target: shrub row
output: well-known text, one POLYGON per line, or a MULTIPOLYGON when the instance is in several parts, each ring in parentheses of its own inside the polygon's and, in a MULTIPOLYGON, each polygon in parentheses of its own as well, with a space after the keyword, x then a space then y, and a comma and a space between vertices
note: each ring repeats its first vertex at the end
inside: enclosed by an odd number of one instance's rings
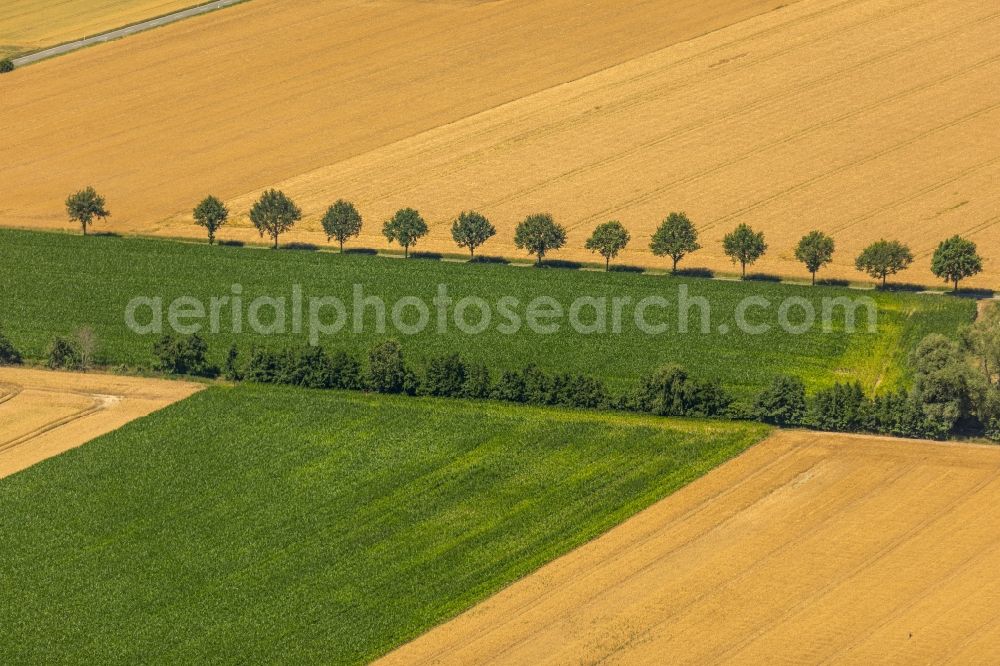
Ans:
MULTIPOLYGON (((319 389, 363 390, 379 393, 474 399, 490 399, 522 404, 630 411, 664 416, 751 419, 774 425, 804 427, 834 432, 863 433, 944 440, 964 421, 974 420, 976 430, 1000 442, 1000 391, 988 381, 976 383, 972 367, 955 343, 941 336, 928 336, 915 350, 912 360, 916 378, 915 387, 867 397, 860 383, 837 383, 807 400, 804 382, 797 377, 779 376, 757 396, 749 409, 735 403, 718 382, 691 377, 681 366, 666 366, 644 378, 636 389, 614 397, 600 379, 575 373, 547 373, 533 364, 494 376, 485 365, 468 362, 458 353, 432 358, 420 374, 409 365, 398 342, 390 340, 373 347, 365 365, 347 352, 305 346, 276 351, 254 349, 244 364, 236 347, 231 347, 222 371, 207 362, 208 346, 202 337, 166 335, 154 343, 155 370, 171 374, 213 377, 223 374, 231 380, 319 389)), ((46 355, 48 368, 71 370, 85 369, 89 365, 88 334, 84 330, 75 338, 55 337, 46 355)), ((0 332, 0 365, 19 365, 23 357, 8 339, 0 332)))
MULTIPOLYGON (((615 409, 673 416, 724 416, 732 402, 719 383, 693 379, 680 367, 667 367, 647 377, 636 391, 613 397, 601 379, 575 373, 548 373, 534 365, 493 375, 485 365, 468 362, 458 353, 432 358, 419 373, 408 364, 399 343, 390 340, 379 344, 369 352, 367 365, 343 351, 328 352, 322 348, 305 346, 277 351, 257 349, 250 353, 245 363, 241 362, 238 350, 233 346, 228 353, 224 373, 227 379, 325 389, 364 390, 379 393, 474 399, 490 399, 523 404, 591 409, 615 409)), ((184 346, 171 337, 171 343, 157 342, 158 353, 184 346)), ((160 357, 158 367, 172 367, 170 359, 160 357)))
POLYGON ((837 383, 833 387, 816 392, 810 407, 807 402, 802 381, 794 377, 778 377, 770 387, 757 396, 753 411, 754 418, 773 425, 805 427, 831 432, 860 433, 943 440, 952 432, 958 420, 938 413, 916 393, 899 390, 871 397, 865 395, 860 383, 837 383))

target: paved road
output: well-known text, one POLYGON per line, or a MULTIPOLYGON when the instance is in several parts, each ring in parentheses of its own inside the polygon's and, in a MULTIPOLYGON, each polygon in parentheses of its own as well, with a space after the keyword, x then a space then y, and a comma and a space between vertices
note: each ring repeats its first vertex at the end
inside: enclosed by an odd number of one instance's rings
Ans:
POLYGON ((220 0, 178 11, 168 15, 146 21, 140 23, 53 47, 14 59, 15 66, 19 67, 49 58, 62 55, 89 46, 111 41, 141 32, 240 3, 247 0, 220 0))

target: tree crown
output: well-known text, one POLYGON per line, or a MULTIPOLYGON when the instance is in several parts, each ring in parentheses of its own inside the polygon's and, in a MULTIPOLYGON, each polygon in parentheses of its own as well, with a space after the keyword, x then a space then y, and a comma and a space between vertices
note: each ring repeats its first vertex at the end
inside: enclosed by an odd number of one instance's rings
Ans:
POLYGON ((264 192, 260 198, 252 207, 250 213, 250 219, 262 237, 267 234, 277 242, 278 236, 292 227, 302 216, 302 212, 289 197, 279 190, 272 189, 264 192))
POLYGON ((594 231, 592 235, 585 243, 585 248, 593 252, 597 252, 609 260, 617 256, 621 250, 626 247, 631 238, 629 233, 619 221, 613 220, 601 224, 594 231))
POLYGON ((763 232, 755 232, 748 224, 740 224, 734 231, 724 237, 723 242, 724 252, 735 262, 746 264, 752 264, 765 254, 768 246, 765 241, 763 232))
POLYGON ((683 213, 672 212, 660 225, 652 238, 650 246, 651 250, 655 256, 670 256, 677 262, 687 254, 696 251, 702 247, 698 242, 698 233, 690 219, 683 213))
POLYGON ((467 248, 472 252, 496 234, 496 230, 492 223, 483 215, 475 211, 463 211, 453 222, 451 231, 453 239, 459 247, 467 248))
POLYGON ((857 258, 855 264, 858 270, 866 273, 872 277, 884 279, 889 275, 893 275, 907 268, 913 261, 912 253, 907 246, 897 241, 889 241, 882 239, 866 247, 857 258))
POLYGON ((515 234, 515 246, 537 256, 540 263, 547 252, 562 248, 566 241, 566 232, 564 228, 556 223, 551 215, 547 213, 530 215, 518 225, 515 234))
POLYGON ((361 216, 354 204, 340 198, 325 213, 321 223, 328 240, 336 239, 342 244, 350 238, 359 235, 362 228, 363 221, 361 216))
POLYGON ((831 262, 835 248, 835 241, 828 235, 819 231, 812 231, 801 239, 795 251, 795 258, 805 264, 810 273, 815 273, 825 265, 831 262))
POLYGON ((200 202, 193 212, 193 216, 197 224, 206 228, 210 239, 214 239, 215 232, 228 221, 229 214, 229 210, 221 200, 214 196, 210 195, 200 202))
POLYGON ((983 268, 982 258, 977 254, 977 247, 975 243, 956 235, 942 242, 938 247, 933 255, 931 268, 933 273, 947 282, 957 282, 965 278, 978 274, 983 268))
POLYGON ((106 208, 105 199, 97 193, 94 187, 89 187, 69 196, 66 202, 66 209, 70 219, 83 225, 84 229, 96 218, 104 219, 111 215, 106 208))
POLYGON ((405 248, 415 245, 417 240, 428 233, 428 226, 417 210, 410 208, 405 208, 396 212, 390 220, 386 221, 383 227, 383 233, 389 242, 397 242, 405 248))

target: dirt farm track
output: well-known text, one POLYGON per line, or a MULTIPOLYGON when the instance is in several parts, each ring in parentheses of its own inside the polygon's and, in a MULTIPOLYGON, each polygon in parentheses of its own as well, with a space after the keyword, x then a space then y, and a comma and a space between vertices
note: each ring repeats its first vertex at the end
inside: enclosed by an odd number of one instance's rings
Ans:
POLYGON ((63 373, 17 368, 0 368, 0 479, 87 442, 188 396, 200 389, 200 385, 183 382, 92 374, 63 373))
POLYGON ((565 259, 590 259, 583 242, 594 225, 617 218, 633 231, 633 246, 619 258, 624 263, 665 266, 646 249, 655 224, 670 210, 685 210, 701 229, 704 248, 688 264, 732 271, 718 240, 742 221, 765 231, 771 249, 756 271, 803 276, 792 252, 800 235, 815 227, 835 236, 839 251, 826 277, 859 278, 852 260, 863 246, 882 237, 905 239, 915 250, 916 264, 902 279, 930 284, 929 257, 939 240, 959 232, 975 240, 987 259, 986 270, 968 285, 995 288, 1000 282, 1000 85, 1000 7, 982 0, 803 0, 780 7, 755 0, 680 0, 627 3, 598 0, 579 13, 569 0, 422 3, 256 1, 17 71, 3 79, 0 109, 8 129, 0 149, 0 175, 7 194, 0 208, 0 225, 67 229, 61 204, 69 192, 91 183, 107 196, 113 216, 106 230, 168 235, 200 235, 189 216, 194 203, 210 192, 226 199, 239 218, 221 237, 256 240, 245 214, 263 187, 279 186, 299 202, 307 217, 286 240, 323 243, 318 217, 339 196, 356 201, 368 224, 357 245, 382 248, 381 221, 402 205, 418 207, 431 224, 431 234, 417 249, 455 251, 447 229, 457 211, 475 207, 493 218, 500 233, 482 251, 513 256, 512 229, 526 214, 547 210, 570 229, 565 259), (453 40, 461 25, 462 48, 453 40))
POLYGON ((988 663, 1000 639, 1000 520, 993 518, 1000 496, 1000 448, 784 431, 568 556, 554 562, 453 621, 439 627, 387 657, 382 664, 671 663, 988 663))

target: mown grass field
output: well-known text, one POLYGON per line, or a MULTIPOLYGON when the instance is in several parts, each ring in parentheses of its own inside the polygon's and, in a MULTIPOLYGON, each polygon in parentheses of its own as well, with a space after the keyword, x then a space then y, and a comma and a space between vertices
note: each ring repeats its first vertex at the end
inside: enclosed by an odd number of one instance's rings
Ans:
POLYGON ((660 419, 617 415, 263 387, 213 388, 80 448, 0 482, 0 663, 359 663, 380 655, 603 531, 744 450, 768 432, 760 425, 660 419))
POLYGON ((100 0, 6 0, 0 20, 0 57, 32 51, 93 35, 195 5, 204 4, 203 0, 100 0))
MULTIPOLYGON (((0 263, 4 268, 4 285, 0 292, 0 326, 28 357, 42 358, 54 334, 70 334, 80 326, 91 326, 100 338, 99 358, 110 365, 150 366, 155 336, 134 334, 125 325, 125 307, 134 296, 163 297, 164 308, 176 297, 191 296, 204 300, 231 295, 231 285, 241 284, 246 305, 259 296, 285 297, 290 310, 293 285, 300 285, 305 297, 330 295, 343 299, 350 310, 354 284, 361 284, 365 295, 382 296, 389 306, 402 296, 418 296, 429 304, 443 283, 455 300, 473 294, 493 303, 506 295, 525 303, 538 296, 552 296, 566 308, 577 296, 642 298, 659 294, 676 306, 679 287, 685 284, 691 297, 703 296, 711 306, 710 334, 702 334, 697 310, 691 311, 689 333, 679 334, 675 310, 650 310, 649 320, 668 324, 668 333, 651 336, 635 327, 626 310, 621 333, 579 335, 565 325, 558 335, 541 335, 524 328, 513 336, 498 332, 495 325, 480 335, 466 335, 451 325, 445 335, 437 332, 435 311, 426 332, 408 337, 394 330, 390 318, 385 334, 376 332, 374 315, 367 315, 364 333, 353 334, 350 324, 339 334, 321 340, 324 346, 365 355, 373 344, 390 336, 400 339, 414 366, 433 356, 456 351, 495 370, 517 369, 532 361, 547 370, 581 372, 604 378, 612 389, 631 388, 641 376, 666 363, 679 363, 700 377, 717 378, 738 394, 751 395, 779 372, 800 375, 812 390, 840 379, 859 379, 870 389, 893 386, 905 377, 906 355, 920 338, 929 332, 951 333, 974 316, 974 302, 950 297, 821 288, 758 282, 740 283, 691 278, 426 261, 295 251, 276 251, 127 238, 74 236, 0 229, 0 263), (823 297, 872 297, 880 308, 876 333, 869 333, 861 317, 856 334, 844 335, 842 310, 833 321, 834 332, 826 333, 817 325, 803 335, 790 335, 778 328, 777 304, 787 297, 806 298, 820 311, 823 297), (736 330, 735 306, 748 296, 767 297, 773 304, 769 310, 750 309, 750 321, 773 326, 769 335, 746 335, 736 330)), ((307 332, 292 334, 290 313, 287 335, 257 336, 246 327, 237 336, 220 316, 220 334, 206 334, 212 358, 220 364, 234 340, 245 352, 255 345, 277 349, 307 340, 307 332)), ((475 309, 468 320, 477 321, 475 309)))

